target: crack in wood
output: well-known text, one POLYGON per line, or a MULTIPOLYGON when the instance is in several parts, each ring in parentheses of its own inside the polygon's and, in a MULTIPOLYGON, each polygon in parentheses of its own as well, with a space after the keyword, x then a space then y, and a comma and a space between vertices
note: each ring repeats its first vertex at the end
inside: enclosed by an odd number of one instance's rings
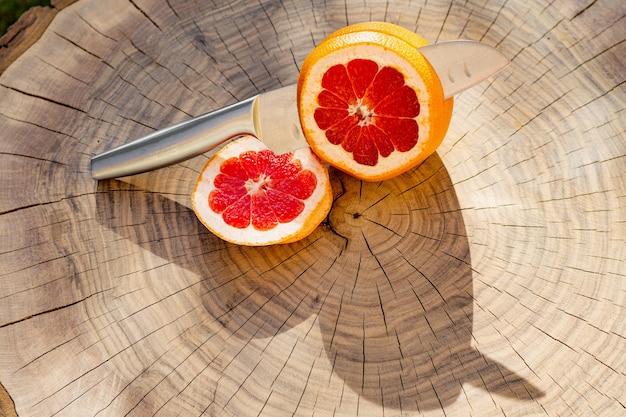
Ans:
POLYGON ((16 325, 34 318, 40 317, 52 313, 57 312, 82 303, 95 295, 101 294, 105 291, 100 291, 89 295, 81 299, 74 302, 53 308, 38 312, 33 314, 13 321, 0 324, 0 329, 16 325))
POLYGON ((39 99, 71 110, 76 111, 82 114, 88 114, 85 110, 79 108, 63 102, 47 97, 33 93, 28 92, 12 86, 0 83, 0 87, 3 87, 28 97, 39 99))

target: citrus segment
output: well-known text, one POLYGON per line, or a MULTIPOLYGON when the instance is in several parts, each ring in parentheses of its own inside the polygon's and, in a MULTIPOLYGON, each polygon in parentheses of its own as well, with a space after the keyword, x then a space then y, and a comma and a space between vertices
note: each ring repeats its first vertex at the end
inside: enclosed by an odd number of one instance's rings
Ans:
POLYGON ((265 245, 277 243, 286 243, 301 239, 311 233, 329 213, 332 197, 327 169, 315 154, 309 149, 300 149, 295 152, 277 155, 252 136, 245 136, 231 142, 218 151, 208 162, 199 177, 192 197, 194 211, 205 226, 215 234, 225 240, 242 245, 265 245))
POLYGON ((391 178, 419 164, 435 151, 445 136, 451 118, 453 99, 444 100, 440 81, 432 67, 416 47, 428 44, 423 38, 399 26, 381 22, 369 22, 346 27, 330 35, 309 54, 303 64, 298 82, 298 108, 303 132, 311 148, 326 162, 363 180, 376 181, 391 178))

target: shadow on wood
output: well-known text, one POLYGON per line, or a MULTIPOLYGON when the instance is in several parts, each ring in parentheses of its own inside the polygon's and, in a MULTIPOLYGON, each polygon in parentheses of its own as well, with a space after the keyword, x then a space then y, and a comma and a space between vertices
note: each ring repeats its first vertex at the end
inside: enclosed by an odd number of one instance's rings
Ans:
MULTIPOLYGON (((473 313, 473 283, 470 251, 461 210, 451 180, 439 156, 435 154, 417 169, 389 181, 378 183, 364 183, 337 171, 331 171, 335 200, 329 219, 309 237, 293 244, 264 247, 245 247, 228 244, 210 234, 196 219, 192 210, 155 193, 148 193, 118 181, 101 182, 98 195, 98 218, 101 223, 142 248, 201 277, 199 296, 205 309, 229 334, 242 341, 275 337, 314 317, 321 333, 321 344, 334 373, 363 398, 383 406, 407 410, 438 409, 454 402, 468 383, 499 395, 529 401, 543 396, 543 392, 504 365, 486 357, 472 347, 473 313)), ((294 347, 284 352, 285 356, 297 357, 301 353, 294 347)))

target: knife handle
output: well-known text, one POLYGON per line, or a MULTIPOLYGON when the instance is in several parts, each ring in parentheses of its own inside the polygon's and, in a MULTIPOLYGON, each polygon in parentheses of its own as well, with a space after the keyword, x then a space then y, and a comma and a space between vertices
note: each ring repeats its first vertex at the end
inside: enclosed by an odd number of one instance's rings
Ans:
POLYGON ((154 132, 129 143, 110 150, 95 156, 91 160, 91 173, 93 178, 98 180, 114 178, 142 173, 177 163, 202 154, 233 138, 246 134, 255 135, 253 111, 256 96, 215 111, 204 114, 154 132))

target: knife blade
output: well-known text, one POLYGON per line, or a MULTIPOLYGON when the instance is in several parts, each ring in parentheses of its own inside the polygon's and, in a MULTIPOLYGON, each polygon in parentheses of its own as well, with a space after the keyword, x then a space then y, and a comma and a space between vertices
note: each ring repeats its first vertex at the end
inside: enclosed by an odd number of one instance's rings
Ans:
MULTIPOLYGON (((257 95, 231 105, 190 119, 151 133, 134 141, 94 156, 91 160, 91 176, 97 180, 115 178, 142 173, 174 164, 205 153, 227 141, 246 134, 254 135, 276 153, 284 153, 308 146, 300 126, 296 100, 296 84, 284 87, 257 95)), ((475 41, 457 40, 437 43, 419 48, 440 78, 445 98, 450 97, 494 75, 511 62, 494 47, 475 41)))

